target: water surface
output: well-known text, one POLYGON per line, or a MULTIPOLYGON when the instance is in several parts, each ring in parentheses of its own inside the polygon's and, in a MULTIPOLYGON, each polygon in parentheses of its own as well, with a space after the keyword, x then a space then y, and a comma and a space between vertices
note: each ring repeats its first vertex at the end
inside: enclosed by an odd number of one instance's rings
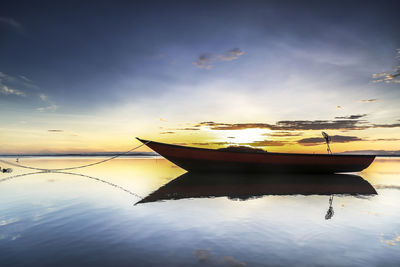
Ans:
MULTIPOLYGON (((270 177, 238 175, 227 176, 213 175, 202 177, 190 174, 163 159, 157 158, 121 158, 99 165, 66 173, 37 173, 15 167, 13 173, 0 173, 0 263, 5 266, 252 266, 284 266, 288 265, 307 266, 400 266, 400 158, 379 158, 363 173, 330 177, 270 177), (332 195, 333 199, 331 209, 329 200, 332 195)), ((100 158, 47 158, 20 158, 22 164, 46 168, 62 168, 94 162, 100 158)))

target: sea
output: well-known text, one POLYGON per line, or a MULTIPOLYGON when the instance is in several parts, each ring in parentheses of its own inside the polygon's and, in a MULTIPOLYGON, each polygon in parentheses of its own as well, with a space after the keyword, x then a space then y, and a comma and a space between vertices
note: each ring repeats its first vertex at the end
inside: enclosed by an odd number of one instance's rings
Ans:
MULTIPOLYGON (((86 168, 53 172, 25 169, 1 163, 1 168, 13 168, 11 173, 0 173, 0 266, 225 266, 400 266, 400 158, 376 158, 373 164, 361 173, 330 175, 294 175, 208 174, 198 175, 189 173, 160 157, 137 157, 131 156, 116 159, 86 168)), ((19 164, 45 169, 65 168, 88 164, 105 159, 104 157, 29 157, 19 159, 19 164)), ((1 158, 16 163, 15 158, 1 158)))

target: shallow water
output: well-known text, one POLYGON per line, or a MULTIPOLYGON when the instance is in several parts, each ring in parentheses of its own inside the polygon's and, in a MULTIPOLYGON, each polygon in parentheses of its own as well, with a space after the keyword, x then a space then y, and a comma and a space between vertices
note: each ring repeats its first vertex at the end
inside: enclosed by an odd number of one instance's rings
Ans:
MULTIPOLYGON (((312 265, 333 266, 400 266, 400 159, 388 158, 379 158, 365 171, 354 176, 341 176, 313 178, 301 177, 263 177, 243 176, 222 177, 211 175, 199 181, 201 177, 185 174, 185 171, 160 158, 121 158, 99 165, 66 173, 38 173, 26 175, 31 171, 17 168, 11 173, 0 173, 0 266, 254 266, 308 266, 312 265), (331 217, 327 215, 331 194, 333 198, 331 217)), ((51 168, 67 167, 94 162, 100 158, 49 158, 22 158, 19 163, 36 167, 51 168)))

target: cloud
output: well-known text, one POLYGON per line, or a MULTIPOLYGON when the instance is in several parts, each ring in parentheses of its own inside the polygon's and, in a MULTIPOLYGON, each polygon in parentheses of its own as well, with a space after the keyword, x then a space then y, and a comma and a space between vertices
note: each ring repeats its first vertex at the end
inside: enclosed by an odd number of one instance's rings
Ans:
POLYGON ((18 75, 20 76, 14 76, 6 74, 2 72, 0 72, 0 82, 10 87, 10 83, 11 84, 22 87, 37 89, 41 89, 39 87, 34 84, 33 84, 31 80, 24 76, 18 75))
POLYGON ((376 98, 372 99, 367 99, 359 100, 359 102, 369 103, 372 102, 378 101, 378 99, 376 98))
POLYGON ((43 101, 47 101, 48 100, 48 96, 44 94, 39 94, 40 99, 43 101))
POLYGON ((342 106, 338 105, 337 104, 336 109, 343 109, 342 106))
POLYGON ((22 75, 19 75, 20 78, 28 82, 33 82, 31 80, 26 77, 22 75))
POLYGON ((244 54, 244 52, 238 48, 234 48, 221 54, 216 56, 214 54, 210 53, 204 53, 199 56, 196 61, 192 63, 198 67, 198 68, 207 69, 211 69, 214 63, 218 62, 219 61, 230 61, 234 60, 238 58, 242 55, 244 54))
POLYGON ((229 142, 198 142, 196 143, 190 143, 193 145, 207 146, 212 145, 222 145, 233 144, 229 142))
POLYGON ((12 76, 6 74, 2 72, 0 72, 0 92, 1 94, 10 95, 25 96, 25 93, 17 89, 11 88, 10 87, 8 84, 10 82, 15 82, 16 78, 12 76))
POLYGON ((194 126, 196 127, 207 126, 213 130, 238 130, 254 128, 276 130, 289 130, 293 131, 306 130, 328 130, 326 129, 335 130, 362 130, 367 128, 370 126, 365 125, 365 121, 360 120, 356 119, 343 119, 339 120, 316 120, 312 121, 308 120, 279 121, 274 124, 264 123, 246 123, 230 124, 224 123, 206 122, 202 122, 194 126))
POLYGON ((400 127, 400 123, 395 123, 391 124, 374 124, 372 128, 393 128, 400 127))
MULTIPOLYGON (((310 138, 306 138, 298 140, 297 143, 305 146, 309 146, 318 145, 324 143, 325 143, 325 139, 321 137, 312 137, 310 138)), ((354 136, 350 136, 334 135, 335 136, 331 136, 332 142, 337 143, 344 143, 358 141, 364 141, 364 140, 358 137, 354 136)))
POLYGON ((301 132, 296 132, 298 133, 294 132, 282 131, 281 132, 277 132, 269 133, 262 134, 263 136, 278 137, 285 137, 300 136, 304 134, 301 132))
MULTIPOLYGON (((374 185, 374 188, 377 189, 393 189, 400 190, 400 186, 396 185, 374 185)), ((399 241, 400 243, 400 240, 399 241)))
POLYGON ((63 132, 63 130, 57 129, 49 129, 48 132, 63 132))
POLYGON ((284 141, 268 140, 263 140, 261 141, 255 141, 251 143, 243 143, 240 145, 248 145, 256 147, 274 146, 283 146, 289 143, 289 142, 284 141))
POLYGON ((349 120, 359 119, 367 116, 367 114, 363 114, 359 115, 352 115, 339 117, 335 117, 335 119, 351 119, 349 120))
POLYGON ((357 154, 382 155, 400 155, 400 150, 391 150, 393 151, 385 150, 353 150, 349 151, 346 151, 341 153, 348 154, 357 154))
POLYGON ((243 51, 242 51, 238 48, 234 48, 220 55, 219 58, 224 61, 231 61, 236 59, 242 55, 243 55, 243 51))
POLYGON ((2 23, 12 27, 18 31, 21 32, 25 31, 24 30, 23 26, 17 21, 15 19, 8 17, 0 17, 0 23, 2 23))
POLYGON ((215 57, 211 54, 201 54, 193 64, 200 68, 207 69, 208 69, 212 68, 212 64, 214 60, 215 57))
MULTIPOLYGON (((371 82, 378 83, 376 82, 395 83, 400 83, 400 64, 399 62, 391 73, 384 72, 372 74, 373 81, 371 82)), ((399 48, 395 51, 397 51, 397 54, 396 58, 400 59, 400 48, 399 48)))
POLYGON ((27 77, 23 76, 14 76, 6 74, 7 73, 0 72, 0 93, 2 94, 9 95, 26 96, 26 93, 22 90, 19 88, 28 89, 39 89, 39 87, 33 84, 27 77), (15 87, 17 87, 20 89, 15 89, 15 87))
POLYGON ((341 130, 345 131, 352 130, 363 130, 371 128, 393 128, 400 127, 400 122, 389 124, 370 124, 368 121, 361 119, 367 116, 366 114, 362 114, 358 115, 352 115, 341 117, 337 117, 333 120, 293 120, 279 121, 275 123, 222 123, 210 121, 199 122, 191 127, 175 130, 199 130, 203 127, 207 127, 212 130, 233 130, 256 129, 267 129, 275 131, 283 131, 280 133, 273 134, 268 133, 262 134, 265 136, 298 136, 303 134, 301 133, 291 133, 291 131, 323 130, 341 130))
POLYGON ((161 132, 160 134, 175 134, 175 132, 169 131, 165 132, 161 132))
POLYGON ((14 95, 21 96, 25 96, 25 93, 16 89, 10 88, 7 86, 1 83, 1 79, 0 81, 0 93, 7 95, 14 95))
POLYGON ((48 96, 42 93, 40 95, 39 93, 39 98, 48 105, 44 107, 41 107, 37 108, 38 111, 43 112, 48 111, 53 112, 58 109, 58 107, 54 102, 50 100, 48 96))
POLYGON ((400 141, 400 138, 379 138, 377 139, 370 139, 367 141, 400 141))
POLYGON ((36 109, 41 112, 48 111, 54 111, 58 109, 58 106, 54 104, 51 104, 51 105, 44 107, 40 107, 36 109))
POLYGON ((192 127, 189 127, 185 128, 178 128, 174 130, 187 130, 192 131, 201 130, 198 128, 192 127))

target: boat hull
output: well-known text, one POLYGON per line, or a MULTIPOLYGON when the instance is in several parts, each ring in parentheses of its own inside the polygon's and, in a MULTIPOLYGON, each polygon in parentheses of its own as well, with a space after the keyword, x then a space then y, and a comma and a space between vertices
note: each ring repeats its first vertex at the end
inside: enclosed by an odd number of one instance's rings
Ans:
POLYGON ((237 152, 223 151, 174 145, 145 140, 138 139, 150 148, 168 160, 180 167, 188 171, 197 172, 239 172, 262 173, 327 173, 350 172, 358 172, 368 167, 374 161, 375 155, 350 155, 306 154, 284 153, 237 152))

